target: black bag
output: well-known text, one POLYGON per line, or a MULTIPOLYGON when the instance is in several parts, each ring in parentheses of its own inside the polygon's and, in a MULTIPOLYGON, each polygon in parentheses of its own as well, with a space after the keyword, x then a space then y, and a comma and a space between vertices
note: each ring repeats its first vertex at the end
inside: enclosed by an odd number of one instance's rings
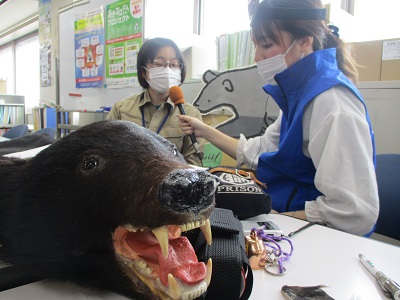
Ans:
POLYGON ((262 190, 267 186, 257 180, 253 173, 248 171, 223 167, 217 167, 209 170, 209 172, 219 177, 220 181, 215 197, 216 201, 216 207, 232 210, 233 214, 241 220, 256 216, 262 214, 268 214, 271 210, 272 201, 271 200, 271 196, 262 190))
POLYGON ((253 282, 253 274, 249 264, 245 249, 245 241, 241 222, 236 218, 230 210, 215 208, 211 215, 210 220, 213 240, 211 246, 207 245, 206 241, 203 234, 199 234, 194 247, 199 261, 207 262, 210 257, 213 265, 211 281, 206 294, 202 296, 205 300, 236 299, 244 300, 249 298, 252 290, 253 282))

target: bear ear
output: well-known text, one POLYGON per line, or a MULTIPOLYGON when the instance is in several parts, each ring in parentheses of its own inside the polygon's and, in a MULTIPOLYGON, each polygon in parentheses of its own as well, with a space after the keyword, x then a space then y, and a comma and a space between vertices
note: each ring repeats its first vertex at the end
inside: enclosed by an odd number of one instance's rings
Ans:
POLYGON ((207 84, 218 76, 219 76, 220 72, 215 70, 207 70, 203 75, 202 79, 204 83, 206 83, 207 84))

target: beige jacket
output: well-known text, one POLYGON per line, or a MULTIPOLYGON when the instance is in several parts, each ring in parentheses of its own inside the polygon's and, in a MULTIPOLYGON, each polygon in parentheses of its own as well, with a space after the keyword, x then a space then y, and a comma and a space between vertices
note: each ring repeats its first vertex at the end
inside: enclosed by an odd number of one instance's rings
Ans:
MULTIPOLYGON (((131 121, 141 126, 143 120, 141 110, 143 110, 143 115, 146 129, 147 128, 154 132, 160 130, 158 133, 172 143, 175 144, 179 152, 183 155, 187 162, 187 163, 200 166, 201 162, 196 153, 189 136, 185 136, 179 126, 179 118, 175 115, 180 114, 178 107, 175 107, 172 101, 168 98, 166 102, 161 105, 157 110, 151 102, 148 91, 146 91, 119 101, 115 103, 107 117, 107 119, 114 120, 126 120, 131 121), (162 128, 161 125, 169 110, 171 111, 162 128)), ((186 114, 195 118, 202 120, 199 110, 190 104, 186 103, 185 102, 184 107, 186 114)), ((205 140, 199 137, 197 140, 202 151, 204 151, 204 146, 205 140)))

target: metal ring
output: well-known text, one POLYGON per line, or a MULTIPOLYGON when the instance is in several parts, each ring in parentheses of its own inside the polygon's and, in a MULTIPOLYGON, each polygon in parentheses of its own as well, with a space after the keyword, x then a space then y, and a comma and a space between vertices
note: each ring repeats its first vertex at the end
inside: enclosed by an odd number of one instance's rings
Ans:
POLYGON ((286 274, 286 268, 284 267, 282 267, 283 273, 279 272, 279 266, 278 265, 274 265, 268 264, 265 266, 265 271, 270 274, 274 276, 282 276, 286 274), (271 268, 275 268, 273 267, 277 268, 277 270, 278 272, 274 272, 269 269, 271 268))
POLYGON ((251 179, 251 176, 249 172, 242 170, 235 169, 235 173, 236 175, 246 179, 251 179), (247 175, 243 175, 238 172, 242 171, 247 175))

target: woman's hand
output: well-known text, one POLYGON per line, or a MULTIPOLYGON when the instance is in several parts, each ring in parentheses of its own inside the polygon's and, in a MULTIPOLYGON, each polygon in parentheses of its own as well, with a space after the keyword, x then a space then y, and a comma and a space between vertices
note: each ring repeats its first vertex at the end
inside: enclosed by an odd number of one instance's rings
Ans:
POLYGON ((202 121, 196 118, 185 115, 177 115, 179 119, 179 125, 186 136, 193 133, 197 137, 201 137, 205 139, 212 144, 236 160, 236 155, 237 147, 239 140, 231 137, 223 133, 211 126, 206 124, 202 121))
POLYGON ((203 137, 202 133, 203 133, 205 125, 202 121, 196 118, 185 115, 177 115, 179 119, 180 120, 179 125, 186 136, 191 134, 194 133, 196 137, 203 137))

